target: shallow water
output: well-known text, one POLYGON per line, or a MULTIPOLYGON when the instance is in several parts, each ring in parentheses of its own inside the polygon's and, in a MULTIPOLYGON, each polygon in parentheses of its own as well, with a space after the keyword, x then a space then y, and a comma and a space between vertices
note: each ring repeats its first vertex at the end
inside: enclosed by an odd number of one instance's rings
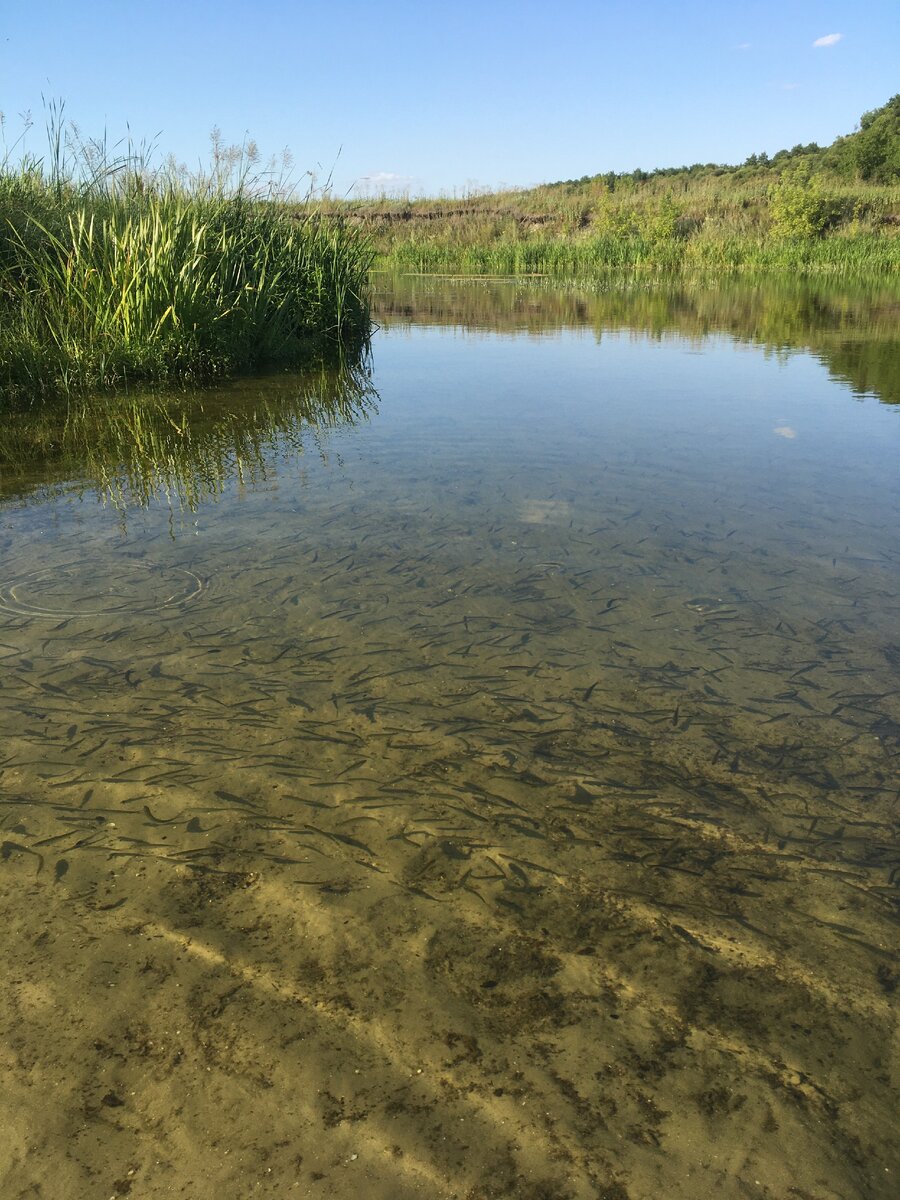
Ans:
POLYGON ((0 1170, 3 1196, 328 1196, 644 1200, 652 1197, 885 1198, 897 1195, 897 810, 900 743, 900 577, 896 304, 883 293, 760 288, 584 295, 541 285, 385 279, 378 286, 373 362, 341 375, 247 381, 198 398, 103 401, 103 413, 23 414, 6 424, 0 523, 1 897, 8 973, 0 1007, 5 1055, 0 1170))

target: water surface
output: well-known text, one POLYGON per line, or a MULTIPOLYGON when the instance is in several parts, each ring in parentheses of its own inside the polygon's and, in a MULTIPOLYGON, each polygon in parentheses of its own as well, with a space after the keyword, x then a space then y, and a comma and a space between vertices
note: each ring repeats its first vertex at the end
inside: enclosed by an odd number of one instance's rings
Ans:
POLYGON ((1 435, 0 580, 2 900, 7 946, 2 1194, 13 1196, 328 1196, 644 1200, 649 1197, 886 1198, 896 1195, 897 769, 900 744, 897 305, 892 295, 862 286, 579 291, 492 281, 380 280, 372 361, 338 372, 245 381, 199 397, 109 399, 60 411, 12 414, 1 435))

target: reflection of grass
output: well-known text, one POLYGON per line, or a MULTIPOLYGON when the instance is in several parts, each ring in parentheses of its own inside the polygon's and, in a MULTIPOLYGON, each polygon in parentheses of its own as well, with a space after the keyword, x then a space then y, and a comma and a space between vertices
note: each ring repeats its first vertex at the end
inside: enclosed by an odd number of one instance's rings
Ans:
POLYGON ((482 278, 467 280, 421 276, 373 276, 373 310, 377 320, 387 326, 409 322, 506 331, 546 332, 570 327, 594 329, 598 337, 608 330, 635 329, 657 337, 670 333, 698 338, 717 332, 779 352, 797 348, 818 354, 834 374, 850 383, 857 392, 875 392, 884 403, 900 403, 900 287, 892 282, 848 278, 826 281, 770 275, 719 278, 699 271, 691 275, 652 280, 632 275, 609 274, 592 282, 482 278))
POLYGON ((4 492, 26 494, 33 490, 88 486, 118 506, 144 505, 161 496, 178 507, 194 510, 202 500, 218 496, 232 480, 250 481, 265 477, 275 455, 284 450, 302 451, 305 441, 316 440, 322 432, 363 419, 373 408, 375 394, 366 363, 254 381, 221 392, 171 395, 118 395, 11 408, 0 428, 0 467, 4 492))

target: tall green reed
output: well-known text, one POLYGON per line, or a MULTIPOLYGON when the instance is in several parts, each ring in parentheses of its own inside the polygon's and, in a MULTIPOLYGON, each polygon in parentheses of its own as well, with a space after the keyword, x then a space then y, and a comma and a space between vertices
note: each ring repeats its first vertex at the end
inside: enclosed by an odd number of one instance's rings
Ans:
POLYGON ((410 237, 396 242, 377 259, 381 267, 425 273, 496 274, 543 274, 563 276, 581 276, 613 271, 678 273, 702 267, 723 270, 789 270, 802 274, 895 274, 900 266, 900 239, 868 232, 817 239, 789 238, 777 239, 737 232, 719 232, 714 235, 664 239, 643 236, 604 233, 576 238, 550 237, 471 242, 410 237))
POLYGON ((259 177, 249 174, 255 160, 219 154, 209 175, 188 177, 172 168, 152 173, 141 160, 104 158, 105 148, 94 143, 76 171, 63 149, 68 143, 51 134, 51 163, 28 160, 0 169, 0 395, 55 395, 134 382, 198 382, 274 364, 293 364, 365 345, 369 329, 367 278, 373 254, 365 234, 307 203, 300 216, 259 189, 259 177))

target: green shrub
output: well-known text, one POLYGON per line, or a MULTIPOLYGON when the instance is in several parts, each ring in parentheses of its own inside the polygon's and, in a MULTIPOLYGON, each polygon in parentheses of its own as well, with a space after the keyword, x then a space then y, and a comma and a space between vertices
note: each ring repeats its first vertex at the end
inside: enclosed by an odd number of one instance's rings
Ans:
POLYGON ((807 166, 788 167, 778 183, 772 185, 769 190, 769 208, 772 234, 779 238, 813 238, 820 237, 835 214, 835 202, 823 194, 818 177, 811 175, 807 166))

